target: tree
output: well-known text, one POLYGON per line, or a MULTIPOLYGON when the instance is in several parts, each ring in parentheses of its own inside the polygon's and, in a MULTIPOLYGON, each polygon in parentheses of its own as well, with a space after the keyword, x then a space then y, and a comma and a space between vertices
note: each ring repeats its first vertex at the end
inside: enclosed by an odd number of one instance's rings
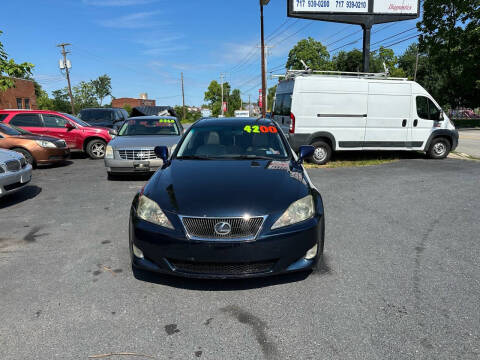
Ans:
POLYGON ((363 63, 363 55, 361 51, 357 49, 352 50, 347 52, 345 51, 341 51, 333 57, 332 62, 332 69, 337 71, 350 72, 358 72, 362 71, 363 63))
MULTIPOLYGON (((2 42, 0 42, 0 91, 4 91, 10 88, 15 86, 14 78, 23 78, 28 76, 32 74, 33 64, 26 62, 19 64, 15 63, 14 59, 8 59, 8 55, 4 49, 2 42)), ((0 31, 0 35, 4 32, 0 31)))
POLYGON ((70 112, 71 110, 69 96, 67 87, 62 89, 54 90, 52 93, 53 98, 52 101, 52 106, 53 104, 52 110, 63 112, 70 112))
POLYGON ((398 59, 395 55, 393 50, 388 48, 380 47, 380 49, 370 57, 370 66, 371 72, 380 73, 385 72, 385 66, 388 71, 390 76, 395 77, 404 77, 405 75, 404 71, 397 67, 398 59))
POLYGON ((417 25, 420 32, 419 43, 420 51, 428 54, 432 74, 438 78, 437 86, 433 89, 428 89, 432 94, 443 105, 447 104, 456 107, 461 105, 466 106, 478 106, 480 99, 480 91, 476 85, 480 77, 480 60, 478 55, 480 51, 480 9, 478 0, 423 0, 423 18, 417 25))
POLYGON ((97 107, 100 105, 97 101, 94 85, 93 85, 92 81, 88 82, 82 81, 76 86, 74 86, 72 90, 74 98, 75 106, 75 111, 78 113, 81 109, 89 107, 97 107))
POLYGON ((285 68, 298 70, 304 68, 300 60, 302 60, 313 70, 330 70, 331 66, 330 60, 330 56, 326 48, 322 43, 317 41, 310 37, 308 39, 304 39, 299 41, 289 53, 288 59, 285 68))
MULTIPOLYGON (((213 80, 209 85, 207 90, 204 96, 204 101, 208 101, 209 107, 212 111, 213 116, 218 116, 221 112, 221 100, 222 96, 221 85, 217 81, 213 80)), ((224 97, 224 101, 228 101, 228 97, 230 93, 230 87, 229 83, 224 83, 223 88, 224 97)))
POLYGON ((91 81, 91 83, 93 86, 94 92, 98 100, 101 107, 104 98, 110 95, 111 95, 111 79, 108 75, 104 74, 105 75, 100 76, 96 79, 91 81))
POLYGON ((234 89, 230 95, 228 97, 228 107, 226 116, 233 116, 235 111, 241 109, 242 103, 241 97, 241 93, 239 89, 234 89))

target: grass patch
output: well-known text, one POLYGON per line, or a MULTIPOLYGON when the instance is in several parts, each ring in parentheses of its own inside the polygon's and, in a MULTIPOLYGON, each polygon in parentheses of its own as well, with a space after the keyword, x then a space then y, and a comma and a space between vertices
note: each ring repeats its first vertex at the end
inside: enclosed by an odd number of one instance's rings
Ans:
POLYGON ((304 163, 304 167, 308 169, 323 168, 357 167, 374 166, 391 163, 398 161, 401 159, 421 159, 425 158, 425 154, 421 152, 391 152, 369 151, 347 151, 335 153, 329 163, 322 165, 317 165, 307 162, 304 163))

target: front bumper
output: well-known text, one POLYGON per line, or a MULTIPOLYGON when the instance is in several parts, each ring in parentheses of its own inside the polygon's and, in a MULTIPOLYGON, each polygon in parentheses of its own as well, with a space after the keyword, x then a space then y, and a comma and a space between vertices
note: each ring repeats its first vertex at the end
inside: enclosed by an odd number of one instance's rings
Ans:
POLYGON ((155 172, 159 168, 163 166, 163 162, 161 159, 141 160, 134 160, 112 159, 108 159, 104 158, 105 164, 108 173, 128 173, 155 172))
POLYGON ((70 149, 68 148, 60 148, 52 149, 48 148, 41 152, 41 154, 36 157, 36 160, 37 164, 49 164, 54 163, 63 162, 70 158, 70 149))
POLYGON ((28 165, 18 171, 14 172, 8 172, 0 174, 0 197, 1 197, 7 194, 13 193, 20 190, 25 186, 31 181, 32 171, 32 165, 28 165))
MULTIPOLYGON (((323 248, 324 232, 324 223, 322 214, 304 222, 282 229, 262 231, 255 241, 248 241, 188 240, 182 227, 178 230, 165 229, 137 218, 133 209, 130 220, 130 250, 132 257, 132 266, 145 270, 187 277, 202 278, 243 278, 258 277, 311 269, 315 265, 319 255, 309 260, 305 259, 305 253, 317 244, 320 252, 323 248), (132 250, 133 245, 143 252, 144 258, 134 256, 132 250)), ((268 218, 265 222, 265 229, 270 229, 268 218)))

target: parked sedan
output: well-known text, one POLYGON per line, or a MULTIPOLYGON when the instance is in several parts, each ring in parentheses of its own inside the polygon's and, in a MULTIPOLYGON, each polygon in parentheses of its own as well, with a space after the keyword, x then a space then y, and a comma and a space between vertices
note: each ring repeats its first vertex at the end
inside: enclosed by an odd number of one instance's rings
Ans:
POLYGON ((324 209, 321 195, 312 184, 302 164, 303 159, 313 155, 314 147, 302 146, 299 151, 300 158, 293 152, 281 131, 272 120, 238 119, 206 119, 196 122, 188 131, 169 159, 167 147, 156 147, 156 153, 165 161, 164 165, 135 197, 131 207, 129 233, 132 267, 141 269, 190 277, 219 278, 263 276, 312 269, 322 255, 324 242, 324 209))
POLYGON ((0 122, 0 148, 13 150, 20 153, 25 157, 26 161, 34 167, 40 164, 47 164, 63 162, 70 156, 70 151, 64 140, 48 136, 36 135, 29 132, 0 122))
POLYGON ((163 165, 163 161, 155 155, 154 149, 156 146, 163 145, 170 148, 178 143, 184 130, 176 117, 145 116, 131 118, 123 124, 118 133, 118 136, 109 143, 106 150, 105 164, 109 178, 117 174, 145 172, 153 172, 163 165))
POLYGON ((32 170, 32 166, 28 163, 23 155, 13 151, 0 149, 0 198, 7 194, 15 192, 21 189, 31 181, 32 170))

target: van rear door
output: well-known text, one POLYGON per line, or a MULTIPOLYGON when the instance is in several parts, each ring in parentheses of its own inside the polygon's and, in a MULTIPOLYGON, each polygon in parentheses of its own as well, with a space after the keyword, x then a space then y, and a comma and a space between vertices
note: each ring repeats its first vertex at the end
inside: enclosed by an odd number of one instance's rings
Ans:
POLYGON ((389 81, 381 82, 369 82, 368 108, 368 112, 364 145, 364 149, 387 148, 403 148, 407 147, 408 128, 411 121, 411 83, 396 83, 389 81))

